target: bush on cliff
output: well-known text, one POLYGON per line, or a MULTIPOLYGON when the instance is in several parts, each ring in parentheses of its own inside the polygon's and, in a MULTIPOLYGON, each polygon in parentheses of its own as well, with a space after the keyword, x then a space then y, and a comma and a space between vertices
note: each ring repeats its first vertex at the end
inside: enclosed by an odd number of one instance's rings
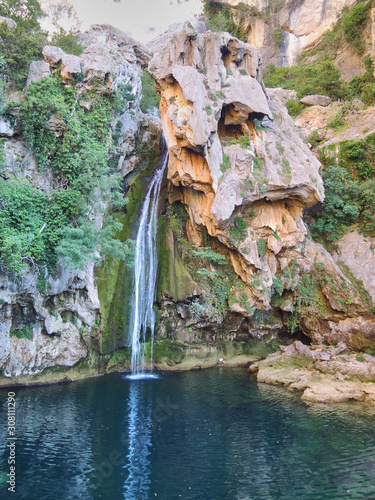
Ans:
POLYGON ((21 89, 23 88, 28 74, 29 65, 34 60, 42 59, 42 49, 46 42, 47 38, 47 34, 41 30, 39 20, 44 14, 39 4, 38 0, 0 0, 0 16, 8 17, 16 22, 16 27, 10 27, 4 22, 0 23, 0 34, 1 50, 5 63, 0 74, 5 75, 21 89))

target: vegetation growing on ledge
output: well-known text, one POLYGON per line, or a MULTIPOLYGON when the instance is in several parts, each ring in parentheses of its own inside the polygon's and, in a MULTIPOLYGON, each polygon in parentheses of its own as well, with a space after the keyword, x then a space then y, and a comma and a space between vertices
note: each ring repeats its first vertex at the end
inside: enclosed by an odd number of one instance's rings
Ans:
POLYGON ((75 55, 79 56, 82 52, 83 48, 76 33, 71 30, 67 32, 64 28, 60 27, 59 30, 52 34, 51 39, 51 45, 59 47, 66 53, 75 55))
POLYGON ((154 81, 146 69, 144 69, 142 76, 142 97, 140 105, 142 112, 146 113, 150 110, 154 108, 159 108, 160 98, 156 90, 154 81))
POLYGON ((323 163, 324 169, 322 174, 325 186, 325 200, 319 213, 314 215, 315 221, 310 226, 315 237, 333 241, 340 237, 352 223, 358 222, 360 230, 366 235, 375 236, 375 134, 371 134, 364 139, 343 141, 336 153, 336 145, 324 148, 320 152, 320 159, 323 163))
POLYGON ((83 268, 88 260, 96 260, 97 252, 103 257, 126 259, 132 249, 113 238, 122 225, 112 218, 107 218, 101 231, 96 230, 94 221, 95 215, 102 211, 103 201, 114 210, 121 208, 127 201, 121 193, 120 176, 115 173, 108 160, 111 150, 110 138, 112 117, 125 107, 127 101, 134 98, 127 87, 120 87, 113 95, 107 96, 100 95, 93 91, 84 92, 79 86, 65 86, 57 74, 30 84, 25 93, 25 99, 20 108, 20 123, 25 138, 36 159, 40 172, 52 172, 55 180, 54 190, 49 196, 41 193, 26 180, 22 181, 12 177, 8 180, 0 179, 0 213, 3 223, 0 228, 0 263, 3 270, 18 275, 26 265, 37 271, 41 268, 53 273, 57 255, 61 255, 70 269, 83 268), (90 111, 86 112, 76 104, 78 97, 83 97, 92 103, 90 111), (58 120, 57 131, 48 130, 48 120, 53 116, 58 120))
MULTIPOLYGON (((217 248, 212 248, 209 235, 204 228, 202 232, 203 246, 199 247, 191 244, 185 237, 185 227, 188 217, 183 205, 177 203, 169 207, 167 215, 169 224, 179 242, 179 247, 181 258, 195 282, 205 291, 203 301, 192 300, 189 309, 193 317, 203 316, 220 318, 227 309, 237 302, 248 311, 250 316, 254 312, 250 304, 245 284, 236 275, 229 260, 228 250, 223 247, 217 248)), ((233 228, 240 239, 243 237, 243 233, 246 229, 247 223, 238 217, 233 228)))
POLYGON ((243 41, 247 41, 246 33, 244 30, 244 25, 246 18, 246 14, 250 8, 241 2, 237 8, 239 12, 239 19, 237 23, 235 22, 231 8, 214 2, 206 1, 204 4, 204 11, 207 17, 207 26, 211 31, 218 32, 228 32, 243 41))
MULTIPOLYGON (((310 94, 326 94, 335 99, 351 99, 358 97, 368 105, 375 103, 375 83, 373 59, 369 56, 365 56, 363 60, 365 71, 364 75, 354 77, 347 84, 342 80, 340 72, 334 64, 334 59, 345 42, 349 43, 359 54, 363 54, 365 49, 363 37, 363 28, 369 20, 369 13, 374 1, 357 0, 352 7, 344 7, 339 19, 332 29, 323 34, 322 40, 315 48, 301 54, 297 65, 290 67, 283 67, 277 68, 273 65, 270 65, 264 75, 265 85, 271 87, 279 87, 296 90, 298 95, 299 99, 310 94)), ((298 103, 289 102, 288 109, 292 116, 296 116, 302 109, 298 109, 298 103)))

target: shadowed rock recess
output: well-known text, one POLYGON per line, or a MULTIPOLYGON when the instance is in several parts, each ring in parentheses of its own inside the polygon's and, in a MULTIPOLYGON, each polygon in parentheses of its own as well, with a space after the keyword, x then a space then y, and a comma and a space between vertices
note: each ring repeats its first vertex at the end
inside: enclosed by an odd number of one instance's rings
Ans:
POLYGON ((265 89, 262 80, 261 62, 258 50, 226 33, 198 32, 192 24, 186 24, 182 30, 160 40, 159 50, 150 62, 149 67, 161 96, 160 110, 163 130, 169 150, 168 179, 168 197, 171 213, 179 213, 181 230, 169 230, 166 245, 173 258, 163 260, 162 281, 170 285, 158 288, 162 312, 158 336, 190 341, 201 339, 244 339, 300 330, 317 344, 335 344, 342 339, 350 347, 361 348, 372 345, 375 337, 375 322, 368 314, 369 306, 361 295, 356 283, 345 276, 324 248, 310 240, 302 217, 304 209, 324 200, 324 187, 319 173, 320 163, 299 136, 284 106, 289 94, 279 89, 265 89), (227 308, 218 307, 223 284, 233 273, 227 289, 227 308), (225 264, 210 254, 212 249, 226 258, 226 273, 220 270, 225 264), (200 259, 200 268, 195 272, 192 254, 200 259))

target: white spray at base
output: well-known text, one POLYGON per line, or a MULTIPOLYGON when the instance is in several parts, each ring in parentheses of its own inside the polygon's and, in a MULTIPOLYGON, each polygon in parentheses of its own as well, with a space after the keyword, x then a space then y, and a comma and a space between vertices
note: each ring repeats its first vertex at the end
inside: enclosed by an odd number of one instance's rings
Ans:
POLYGON ((131 378, 138 378, 151 377, 145 373, 145 345, 147 328, 151 335, 150 372, 152 372, 153 345, 155 325, 155 313, 153 308, 155 293, 158 261, 156 244, 158 213, 158 202, 163 176, 168 160, 168 156, 166 153, 162 166, 154 174, 151 180, 144 200, 136 239, 133 286, 130 336, 132 349, 131 370, 131 378))

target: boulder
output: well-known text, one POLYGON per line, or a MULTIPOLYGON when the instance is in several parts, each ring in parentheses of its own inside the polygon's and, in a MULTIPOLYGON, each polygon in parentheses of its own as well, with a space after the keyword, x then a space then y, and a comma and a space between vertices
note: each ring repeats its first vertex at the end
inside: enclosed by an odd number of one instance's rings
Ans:
POLYGON ((325 107, 331 104, 332 100, 330 97, 322 95, 309 95, 304 97, 299 101, 303 104, 309 106, 320 106, 325 107))
POLYGON ((5 120, 1 117, 0 118, 0 136, 3 137, 12 137, 14 134, 14 130, 10 124, 10 123, 5 120))
POLYGON ((44 46, 42 52, 45 60, 50 66, 55 67, 56 67, 58 63, 62 61, 63 56, 65 55, 64 51, 60 48, 55 46, 51 46, 47 45, 48 46, 44 46))
POLYGON ((0 16, 0 23, 6 23, 9 28, 15 28, 17 25, 15 21, 10 18, 2 16, 0 16))
POLYGON ((35 61, 30 64, 30 65, 28 77, 26 83, 26 87, 30 85, 33 82, 38 81, 42 78, 50 75, 50 67, 48 63, 44 61, 35 61))
POLYGON ((82 72, 81 61, 78 56, 65 54, 62 58, 62 62, 61 75, 65 80, 71 80, 75 76, 82 72))

